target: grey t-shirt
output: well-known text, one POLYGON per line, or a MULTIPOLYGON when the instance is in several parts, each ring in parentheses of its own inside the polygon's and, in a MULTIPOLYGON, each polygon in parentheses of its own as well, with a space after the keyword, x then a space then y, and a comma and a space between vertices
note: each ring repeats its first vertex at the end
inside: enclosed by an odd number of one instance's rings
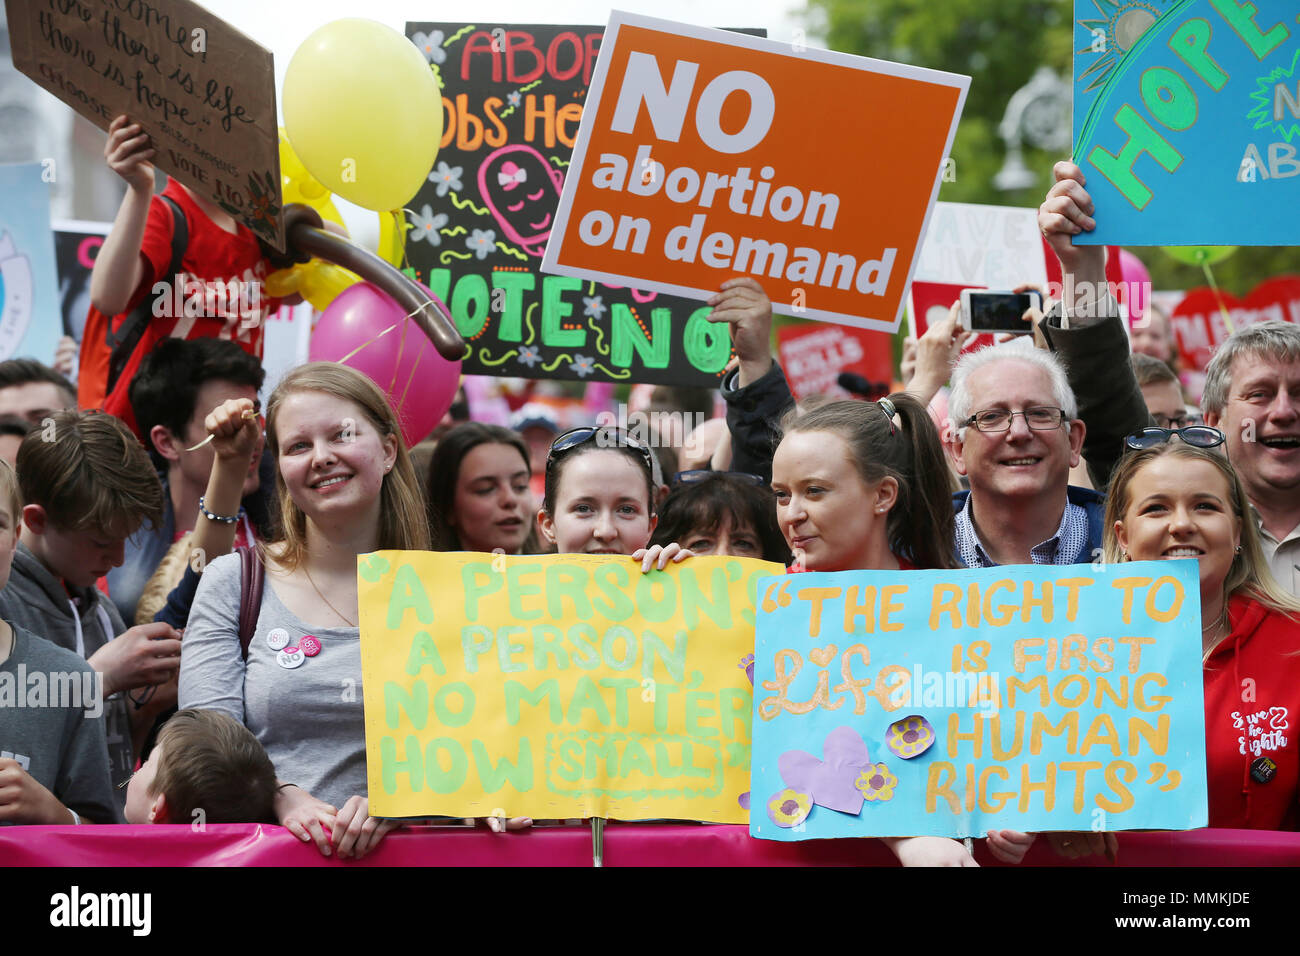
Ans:
POLYGON ((14 645, 6 661, 0 662, 0 757, 14 759, 38 782, 89 823, 115 823, 122 822, 110 777, 102 691, 95 671, 75 653, 59 647, 19 627, 13 627, 14 645))
MULTIPOLYGON (((59 579, 21 542, 15 552, 8 582, 0 594, 0 617, 59 647, 76 652, 87 660, 126 629, 111 601, 95 588, 74 589, 72 598, 59 579)), ((105 728, 110 772, 114 785, 123 784, 131 777, 135 764, 126 691, 121 691, 105 703, 105 728)), ((114 789, 114 795, 119 813, 125 808, 125 789, 114 789)))
POLYGON ((238 635, 241 565, 238 553, 219 557, 205 568, 196 594, 184 638, 179 688, 179 707, 223 710, 243 722, 263 745, 281 782, 297 784, 317 798, 341 808, 350 796, 367 794, 359 628, 310 628, 288 610, 276 595, 272 578, 265 578, 262 605, 246 662, 241 659, 238 635), (292 669, 280 665, 278 651, 271 648, 267 637, 278 628, 288 633, 288 647, 295 647, 308 634, 319 639, 321 651, 292 669))

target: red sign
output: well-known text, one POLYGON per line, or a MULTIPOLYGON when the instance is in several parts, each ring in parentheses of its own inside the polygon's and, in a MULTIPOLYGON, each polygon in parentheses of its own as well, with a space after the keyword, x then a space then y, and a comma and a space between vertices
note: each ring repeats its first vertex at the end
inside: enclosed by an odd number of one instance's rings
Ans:
MULTIPOLYGON (((914 337, 918 339, 933 325, 946 319, 953 304, 959 301, 961 292, 966 288, 986 288, 982 286, 974 286, 929 282, 914 282, 911 287, 911 308, 914 321, 914 337)), ((996 340, 992 334, 981 334, 972 338, 962 350, 966 352, 994 344, 996 340)))
POLYGON ((1217 293, 1207 287, 1199 287, 1188 292, 1171 314, 1171 322, 1182 362, 1185 368, 1204 371, 1216 348, 1235 330, 1267 320, 1300 322, 1300 276, 1281 276, 1262 282, 1242 300, 1222 291, 1217 293))
POLYGON ((835 324, 810 322, 779 327, 777 333, 780 362, 796 400, 815 394, 841 399, 856 397, 838 386, 837 378, 840 372, 856 373, 888 390, 892 379, 892 359, 890 338, 887 334, 856 329, 835 324))

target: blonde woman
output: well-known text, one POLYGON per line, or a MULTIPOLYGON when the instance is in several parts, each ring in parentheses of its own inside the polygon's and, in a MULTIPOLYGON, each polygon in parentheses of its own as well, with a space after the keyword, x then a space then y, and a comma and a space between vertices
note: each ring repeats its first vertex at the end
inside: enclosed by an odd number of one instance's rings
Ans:
POLYGON ((1107 561, 1195 559, 1199 562, 1210 828, 1293 830, 1299 829, 1300 750, 1294 728, 1300 706, 1300 604, 1274 581, 1261 551, 1257 529, 1237 474, 1225 456, 1210 448, 1166 439, 1182 430, 1195 440, 1216 430, 1195 426, 1181 430, 1149 428, 1129 440, 1130 447, 1160 441, 1126 455, 1112 476, 1107 504, 1105 545, 1107 561))
POLYGON ((212 561, 203 575, 189 621, 180 686, 181 707, 222 710, 243 721, 262 743, 275 766, 279 783, 275 806, 278 821, 304 842, 313 841, 324 855, 363 856, 395 825, 368 815, 356 572, 357 555, 381 549, 428 549, 429 535, 417 480, 393 412, 382 392, 365 376, 336 363, 312 363, 291 371, 273 392, 267 407, 267 440, 276 458, 281 539, 262 548, 264 579, 260 611, 245 661, 237 632, 242 587, 238 554, 212 561))

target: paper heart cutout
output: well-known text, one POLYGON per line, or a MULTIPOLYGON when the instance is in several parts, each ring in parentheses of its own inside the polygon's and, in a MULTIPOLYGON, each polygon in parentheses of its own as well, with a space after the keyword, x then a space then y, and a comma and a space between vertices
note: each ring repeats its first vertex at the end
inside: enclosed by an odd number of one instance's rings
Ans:
POLYGON ((861 736, 852 727, 842 726, 831 731, 825 739, 823 747, 824 759, 820 759, 802 750, 789 750, 778 757, 778 769, 787 787, 811 795, 814 803, 829 809, 854 815, 860 813, 864 798, 853 783, 863 771, 872 766, 867 747, 861 736))
POLYGON ((834 658, 837 651, 837 645, 831 644, 822 649, 814 648, 809 651, 809 658, 820 667, 826 667, 834 658))
POLYGON ((1237 330, 1271 318, 1300 323, 1300 276, 1281 276, 1261 282, 1243 300, 1221 290, 1217 294, 1207 287, 1199 287, 1188 292, 1172 312, 1171 322, 1182 361, 1185 367, 1200 370, 1205 369, 1214 351, 1230 335, 1224 322, 1220 302, 1228 311, 1233 328, 1237 330))

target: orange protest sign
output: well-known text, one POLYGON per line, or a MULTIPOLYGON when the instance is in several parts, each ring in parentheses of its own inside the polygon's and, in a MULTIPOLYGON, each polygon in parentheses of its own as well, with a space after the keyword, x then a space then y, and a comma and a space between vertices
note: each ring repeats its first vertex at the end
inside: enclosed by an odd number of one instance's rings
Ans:
POLYGON ((707 297, 727 278, 745 274, 760 280, 775 306, 796 315, 872 329, 895 330, 970 78, 615 12, 609 21, 543 265, 546 271, 686 296, 707 297))

